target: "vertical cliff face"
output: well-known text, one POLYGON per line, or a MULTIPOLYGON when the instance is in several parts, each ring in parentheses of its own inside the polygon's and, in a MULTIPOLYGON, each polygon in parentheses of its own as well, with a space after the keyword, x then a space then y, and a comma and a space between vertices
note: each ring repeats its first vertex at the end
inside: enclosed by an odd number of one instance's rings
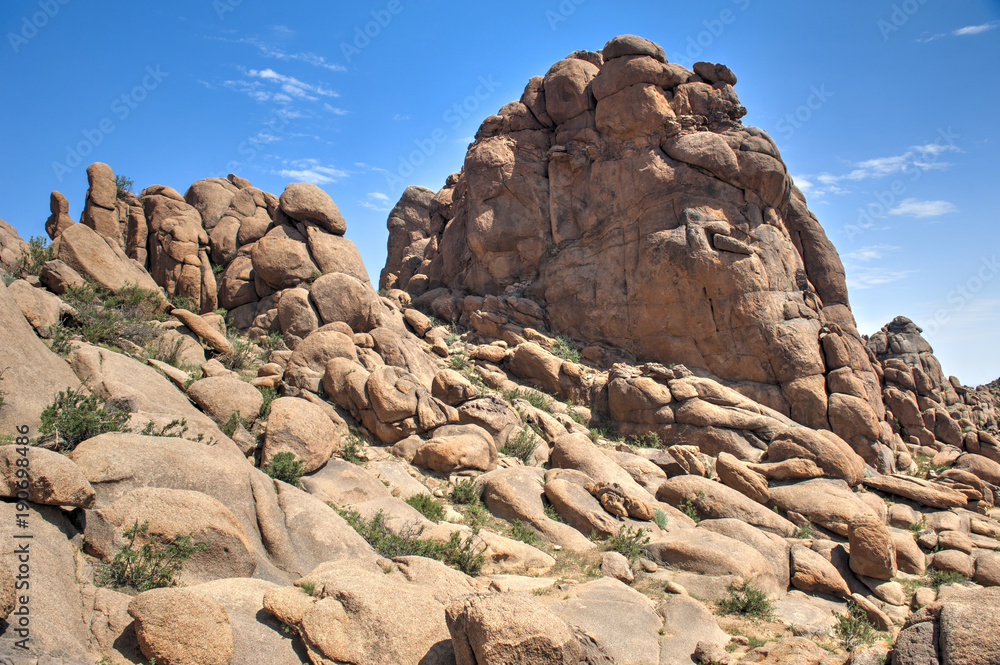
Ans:
POLYGON ((583 342, 611 345, 644 360, 683 363, 726 380, 745 393, 809 426, 830 428, 861 443, 888 438, 877 423, 885 416, 878 380, 853 322, 840 258, 792 181, 768 133, 739 123, 746 111, 735 94, 736 76, 724 65, 697 62, 693 71, 666 61, 661 47, 637 36, 620 36, 609 41, 601 52, 579 51, 554 64, 544 76, 530 79, 520 100, 507 104, 483 122, 461 168, 438 193, 421 188, 408 188, 389 218, 389 255, 380 286, 403 289, 415 296, 444 286, 460 306, 465 294, 484 297, 484 307, 502 319, 533 312, 540 325, 583 342))

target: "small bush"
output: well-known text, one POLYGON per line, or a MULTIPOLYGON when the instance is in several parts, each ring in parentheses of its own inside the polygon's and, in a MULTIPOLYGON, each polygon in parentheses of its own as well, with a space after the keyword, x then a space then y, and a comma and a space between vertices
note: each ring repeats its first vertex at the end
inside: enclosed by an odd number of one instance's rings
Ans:
POLYGON ((184 296, 175 294, 169 297, 170 304, 175 308, 182 309, 196 313, 196 314, 200 312, 200 304, 198 300, 191 296, 184 296))
POLYGON ((163 362, 174 367, 180 367, 180 355, 183 348, 183 338, 175 338, 172 343, 167 341, 161 337, 146 346, 146 353, 147 357, 163 362))
POLYGON ((308 595, 313 595, 315 588, 315 584, 311 582, 305 581, 299 582, 299 588, 308 595))
POLYGON ((257 351, 254 344, 250 341, 242 338, 230 338, 231 351, 225 354, 218 356, 217 359, 229 370, 238 372, 251 367, 259 360, 257 351))
POLYGON ((88 284, 78 287, 69 287, 62 297, 77 313, 68 328, 83 337, 90 344, 118 347, 124 339, 141 347, 149 345, 161 332, 153 322, 164 318, 160 310, 161 294, 129 284, 115 293, 96 284, 88 284))
POLYGON ((928 574, 929 586, 935 589, 939 589, 943 585, 947 584, 964 582, 968 580, 966 576, 956 571, 943 571, 935 569, 931 569, 928 574))
POLYGON ((515 539, 530 545, 534 545, 538 540, 538 535, 533 529, 526 525, 520 519, 514 519, 510 526, 510 536, 515 539))
POLYGON ((248 432, 253 426, 253 421, 250 419, 243 419, 238 411, 231 414, 229 418, 224 424, 220 425, 220 429, 227 437, 231 438, 241 424, 248 432))
POLYGON ((527 402, 532 406, 547 413, 552 413, 552 410, 547 399, 536 391, 519 388, 507 391, 502 394, 505 401, 512 404, 515 399, 521 399, 527 402))
POLYGON ((579 363, 581 359, 580 353, 573 347, 568 339, 562 336, 558 336, 553 346, 550 350, 554 355, 574 363, 579 363))
POLYGON ((46 238, 38 236, 32 236, 29 241, 27 249, 23 250, 22 254, 18 259, 12 270, 12 278, 21 279, 29 275, 39 275, 44 263, 54 258, 53 254, 46 238))
POLYGON ((282 333, 273 332, 275 333, 269 333, 257 340, 257 344, 264 350, 271 351, 285 349, 286 347, 282 333))
POLYGON ((470 526, 476 529, 486 524, 487 520, 490 515, 489 511, 485 507, 482 503, 478 502, 464 506, 463 511, 470 526))
POLYGON ((860 605, 850 601, 847 614, 836 614, 838 624, 834 627, 835 633, 844 647, 849 650, 861 644, 871 644, 877 640, 879 635, 875 627, 871 624, 865 611, 860 605))
POLYGON ((134 181, 129 177, 122 175, 115 175, 116 195, 118 199, 124 199, 129 194, 133 194, 134 181))
POLYGON ((455 353, 449 356, 448 363, 450 368, 457 371, 461 371, 467 369, 469 365, 467 357, 464 353, 455 353))
POLYGON ((445 512, 441 503, 428 494, 423 493, 419 493, 408 498, 404 501, 419 512, 428 519, 435 522, 441 521, 444 517, 445 512))
MULTIPOLYGON (((189 428, 186 418, 180 419, 172 419, 168 424, 157 429, 152 421, 146 423, 143 429, 137 433, 144 436, 186 438, 185 434, 189 428)), ((204 439, 204 434, 198 434, 192 441, 200 442, 204 439)))
POLYGON ((654 515, 653 522, 661 529, 665 529, 667 524, 668 518, 665 512, 659 508, 654 511, 654 515))
POLYGON ((271 387, 263 387, 258 389, 264 398, 257 417, 259 421, 266 421, 269 416, 272 402, 279 396, 275 388, 271 387))
POLYGON ((727 588, 727 597, 720 602, 719 608, 724 614, 745 616, 750 618, 763 620, 770 618, 773 614, 773 604, 767 597, 766 593, 749 580, 738 585, 732 582, 727 588))
POLYGON ((606 543, 606 550, 618 552, 627 558, 630 564, 635 562, 641 554, 644 546, 650 542, 650 537, 645 529, 641 528, 633 528, 624 524, 620 529, 618 534, 608 539, 606 543))
POLYGON ((543 508, 546 516, 550 519, 557 522, 564 523, 565 521, 555 508, 551 503, 545 503, 543 508))
POLYGON ((292 452, 279 452, 273 456, 270 462, 261 469, 264 473, 273 478, 287 483, 293 486, 297 485, 302 475, 304 475, 304 469, 302 463, 298 460, 292 452))
POLYGON ((693 499, 689 498, 679 506, 679 510, 689 517, 696 523, 700 522, 701 518, 694 503, 693 499))
POLYGON ((128 432, 129 413, 114 409, 108 410, 96 395, 84 395, 77 391, 66 390, 57 394, 55 400, 42 411, 39 432, 43 435, 56 435, 56 451, 70 451, 85 440, 106 432, 128 432))
POLYGON ((627 438, 628 444, 639 448, 649 448, 662 449, 664 446, 657 432, 650 431, 644 433, 632 435, 627 438))
POLYGON ((176 584, 175 576, 180 572, 184 564, 194 553, 207 549, 205 544, 192 545, 190 534, 186 535, 177 534, 168 543, 150 538, 146 543, 137 548, 135 540, 139 537, 146 538, 149 525, 147 521, 140 525, 137 520, 134 526, 124 531, 122 535, 130 541, 118 550, 110 563, 104 567, 97 580, 98 585, 116 587, 128 587, 134 589, 140 593, 152 589, 172 586, 176 584))
POLYGON ((454 503, 460 505, 473 505, 481 502, 479 493, 474 479, 470 478, 466 479, 460 479, 453 485, 451 496, 454 503))
POLYGON ((813 532, 811 526, 797 527, 789 536, 790 538, 799 539, 808 539, 812 538, 813 532))
POLYGON ((390 530, 385 522, 385 515, 381 510, 369 520, 352 510, 344 510, 340 514, 378 553, 387 558, 393 558, 403 556, 423 556, 441 561, 456 568, 469 575, 477 575, 486 561, 482 549, 476 547, 471 536, 463 539, 459 532, 452 532, 448 542, 441 542, 418 538, 424 529, 415 525, 397 534, 390 530))
POLYGON ((921 516, 921 518, 918 522, 912 523, 908 525, 908 529, 914 534, 918 534, 923 531, 926 527, 926 516, 921 516))
POLYGON ((364 459, 360 456, 364 446, 364 443, 360 436, 352 429, 344 440, 338 455, 342 459, 351 463, 359 465, 363 463, 364 459))
POLYGON ((537 446, 537 441, 533 432, 529 429, 525 428, 521 428, 515 437, 509 439, 498 451, 502 454, 517 458, 525 464, 529 464, 532 459, 535 450, 537 446))

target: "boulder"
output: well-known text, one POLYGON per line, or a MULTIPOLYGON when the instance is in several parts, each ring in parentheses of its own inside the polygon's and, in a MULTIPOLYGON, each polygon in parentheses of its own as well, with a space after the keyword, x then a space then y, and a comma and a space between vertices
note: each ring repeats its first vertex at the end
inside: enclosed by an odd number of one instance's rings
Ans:
POLYGON ((88 277, 104 288, 117 292, 127 285, 135 285, 150 291, 159 292, 159 286, 148 273, 125 255, 123 250, 117 244, 110 244, 92 229, 84 224, 77 224, 65 229, 62 233, 52 244, 52 250, 57 258, 84 277, 88 277))
POLYGON ((799 427, 786 430, 777 436, 768 447, 768 462, 778 462, 793 458, 801 458, 815 462, 827 475, 843 480, 852 487, 864 480, 864 461, 844 440, 830 432, 799 427))
POLYGON ((338 272, 324 275, 316 280, 312 285, 310 293, 320 319, 325 324, 341 321, 347 324, 355 332, 368 332, 378 326, 381 303, 370 285, 353 276, 338 272))
POLYGON ((313 261, 305 243, 289 238, 268 236, 254 243, 250 255, 255 276, 275 290, 294 287, 319 275, 318 267, 313 261))
POLYGON ((135 620, 135 631, 143 655, 165 665, 184 665, 197 663, 201 665, 230 665, 234 654, 234 644, 229 618, 224 608, 218 603, 189 589, 162 588, 147 591, 133 598, 128 607, 128 612, 135 620))
POLYGON ((475 425, 447 425, 434 431, 432 438, 418 447, 412 461, 414 465, 421 466, 440 472, 450 473, 469 470, 490 471, 496 468, 498 455, 492 436, 482 428, 475 425))
POLYGON ((942 509, 965 506, 968 502, 968 498, 964 494, 946 486, 927 480, 899 474, 873 476, 864 480, 865 487, 907 498, 927 506, 942 509))
POLYGON ((95 503, 96 494, 79 467, 66 457, 58 453, 34 446, 0 445, 0 496, 13 499, 17 498, 20 481, 27 480, 27 499, 34 503, 58 506, 71 506, 89 508, 95 503), (20 478, 19 469, 26 471, 25 478, 20 478), (24 449, 27 455, 19 454, 24 449), (23 460, 26 464, 20 464, 18 460, 23 460))
POLYGON ((848 536, 848 523, 852 517, 861 514, 877 517, 873 509, 856 497, 844 481, 824 478, 819 478, 770 489, 772 502, 783 511, 792 511, 805 516, 812 522, 843 536, 848 536))
POLYGON ((69 216, 69 205, 68 201, 64 195, 57 191, 52 191, 50 195, 50 208, 51 214, 45 223, 45 229, 51 240, 54 240, 67 228, 77 223, 69 216))
POLYGON ((266 466, 279 452, 291 452, 301 462, 306 473, 314 471, 324 465, 341 446, 341 433, 328 416, 320 407, 307 400, 293 397, 281 397, 272 401, 261 456, 261 464, 266 466))
POLYGON ((700 476, 686 475, 672 477, 662 484, 656 495, 658 499, 674 506, 680 506, 688 502, 694 507, 700 517, 717 519, 728 518, 738 519, 764 530, 783 536, 796 530, 794 524, 739 492, 727 486, 700 476))
POLYGON ((338 208, 328 194, 316 185, 311 183, 292 183, 287 185, 279 200, 281 210, 292 219, 303 222, 313 222, 331 234, 342 236, 346 233, 346 223, 338 208))
POLYGON ((791 582, 796 588, 804 591, 824 593, 845 598, 851 598, 850 588, 836 567, 822 555, 802 545, 792 545, 790 563, 791 569, 791 582))
POLYGON ((730 640, 730 636, 719 627, 713 615, 704 604, 695 599, 685 595, 673 595, 667 597, 657 608, 657 613, 662 617, 664 634, 661 642, 660 665, 689 665, 691 658, 699 644, 709 644, 724 647, 730 640))
POLYGON ((848 535, 850 546, 850 569, 860 575, 882 580, 890 580, 896 573, 895 548, 889 530, 879 518, 868 514, 859 514, 848 521, 848 535))
POLYGON ((767 480, 760 474, 750 469, 736 458, 728 453, 721 453, 717 459, 715 468, 720 480, 725 484, 758 503, 766 504, 770 497, 767 480))
POLYGON ((226 422, 234 413, 243 418, 256 418, 263 403, 263 397, 259 390, 251 385, 231 376, 216 376, 197 380, 188 387, 187 394, 205 413, 221 424, 226 422))
POLYGON ((582 656, 582 649, 572 629, 565 621, 525 593, 504 593, 468 597, 454 602, 446 608, 446 620, 451 637, 457 665, 483 665, 502 662, 512 665, 532 665, 544 663, 578 665, 582 656))

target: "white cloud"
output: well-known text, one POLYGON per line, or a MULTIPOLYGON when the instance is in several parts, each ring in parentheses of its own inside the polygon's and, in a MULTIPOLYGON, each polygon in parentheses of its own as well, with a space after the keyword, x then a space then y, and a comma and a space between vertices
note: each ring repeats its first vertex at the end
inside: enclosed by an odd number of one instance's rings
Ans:
POLYGON ((902 280, 915 272, 912 270, 892 270, 881 268, 867 268, 859 270, 848 271, 847 282, 848 289, 866 289, 891 283, 902 280))
POLYGON ((291 76, 281 74, 272 69, 268 68, 261 70, 251 69, 246 73, 250 76, 279 86, 281 90, 286 96, 311 101, 317 101, 319 96, 335 97, 340 96, 335 92, 318 85, 312 85, 291 76))
POLYGON ((963 27, 952 32, 952 35, 957 36, 966 36, 979 34, 995 28, 998 26, 998 22, 993 22, 989 23, 963 27))
POLYGON ((327 111, 336 115, 346 115, 350 112, 341 108, 332 106, 328 103, 324 103, 323 108, 327 111))
POLYGON ((288 164, 293 168, 280 169, 277 174, 297 181, 308 182, 319 185, 333 183, 349 177, 348 172, 330 165, 324 165, 315 159, 295 160, 288 164))
POLYGON ((794 180, 803 192, 820 199, 827 194, 849 194, 850 190, 842 186, 849 183, 881 178, 893 175, 910 173, 915 170, 924 171, 944 169, 950 166, 948 162, 938 161, 939 156, 948 152, 962 152, 957 146, 949 143, 933 143, 925 145, 913 146, 901 154, 869 159, 853 163, 850 171, 840 174, 827 173, 795 175, 794 180))
POLYGON ((888 214, 892 215, 922 218, 939 216, 955 212, 957 209, 955 205, 949 202, 941 200, 931 201, 924 201, 913 198, 908 198, 901 201, 898 206, 889 210, 888 214))
POLYGON ((371 192, 367 194, 369 200, 363 200, 358 202, 361 206, 374 211, 381 212, 388 212, 393 208, 389 204, 390 200, 388 196, 380 192, 371 192))
POLYGON ((847 259, 863 262, 881 259, 888 253, 898 251, 901 247, 888 245, 869 245, 853 251, 845 255, 847 259))
POLYGON ((389 198, 386 194, 379 192, 372 192, 367 195, 374 199, 385 202, 389 202, 389 198))

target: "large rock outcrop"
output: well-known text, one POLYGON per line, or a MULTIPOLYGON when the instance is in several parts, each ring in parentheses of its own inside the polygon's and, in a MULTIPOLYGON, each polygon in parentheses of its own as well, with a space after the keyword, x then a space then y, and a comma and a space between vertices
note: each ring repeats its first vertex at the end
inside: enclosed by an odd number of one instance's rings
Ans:
POLYGON ((884 415, 879 383, 850 312, 841 260, 789 175, 768 133, 739 123, 745 112, 732 87, 735 77, 726 67, 697 62, 696 73, 664 60, 660 47, 632 35, 609 40, 602 53, 576 52, 529 81, 520 100, 507 104, 483 122, 462 167, 439 192, 409 187, 389 217, 389 255, 379 285, 407 290, 414 296, 445 286, 459 304, 466 295, 482 298, 490 323, 529 319, 533 325, 586 342, 609 344, 642 359, 686 364, 726 380, 746 394, 809 427, 833 429, 857 449, 869 448, 884 437, 875 425, 884 415), (842 381, 828 379, 838 369, 842 381))

